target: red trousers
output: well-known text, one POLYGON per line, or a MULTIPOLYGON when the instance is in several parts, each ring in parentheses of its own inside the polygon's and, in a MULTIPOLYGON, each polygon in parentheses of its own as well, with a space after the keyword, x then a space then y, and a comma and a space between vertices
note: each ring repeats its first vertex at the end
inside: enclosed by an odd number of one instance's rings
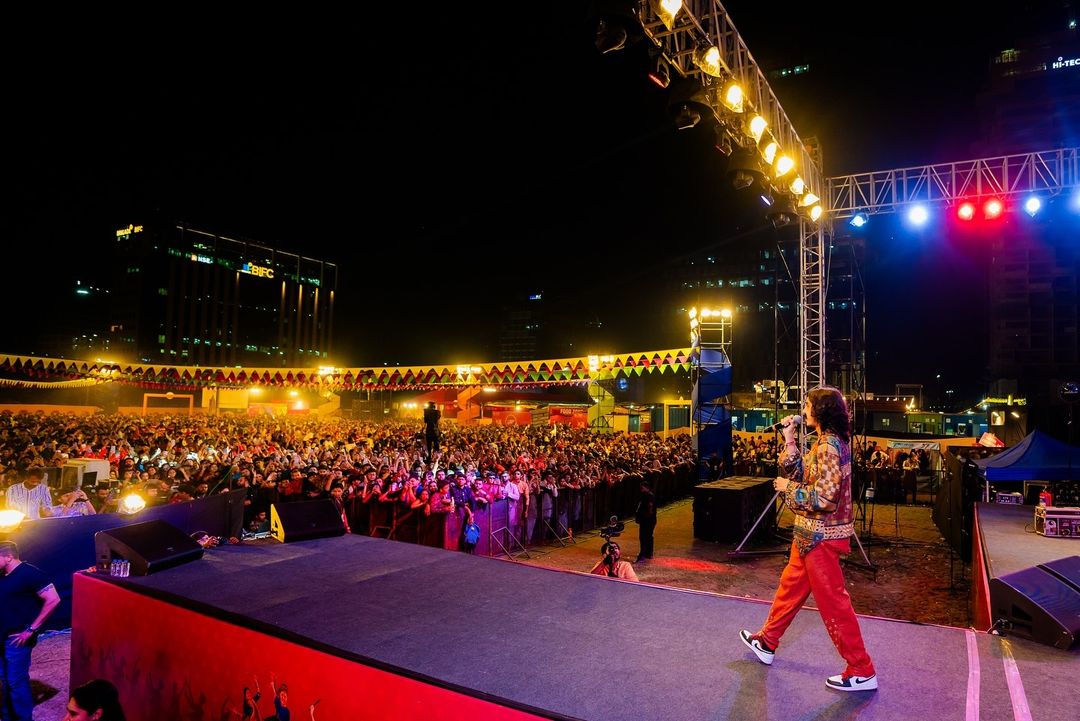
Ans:
POLYGON ((758 634, 770 648, 777 648, 781 638, 812 591, 830 639, 847 663, 844 676, 875 676, 875 669, 864 645, 859 625, 851 604, 840 565, 840 555, 850 552, 850 539, 821 541, 806 556, 801 556, 793 543, 788 564, 782 574, 766 623, 758 634))

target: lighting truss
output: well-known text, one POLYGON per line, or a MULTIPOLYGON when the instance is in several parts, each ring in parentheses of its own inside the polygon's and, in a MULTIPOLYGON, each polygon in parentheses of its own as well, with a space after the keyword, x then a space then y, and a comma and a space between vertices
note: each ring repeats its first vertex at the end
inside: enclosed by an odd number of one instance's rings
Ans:
POLYGON ((1080 147, 1072 147, 1053 150, 888 170, 827 178, 827 206, 834 219, 848 218, 861 211, 873 214, 896 212, 901 207, 918 202, 949 203, 962 199, 975 201, 990 196, 1001 198, 1032 193, 1058 194, 1068 188, 1080 187, 1080 147))
POLYGON ((813 192, 824 195, 823 176, 818 161, 798 134, 725 9, 718 0, 685 0, 670 30, 662 23, 649 2, 639 3, 639 18, 649 38, 662 49, 676 71, 685 77, 697 78, 709 91, 709 100, 718 121, 737 144, 744 144, 747 134, 745 126, 754 114, 760 114, 767 120, 769 130, 781 149, 796 160, 796 169, 813 192), (718 48, 723 77, 713 77, 705 74, 693 61, 694 54, 703 44, 718 48), (728 110, 721 100, 721 95, 730 81, 738 82, 744 92, 746 111, 738 114, 728 110))

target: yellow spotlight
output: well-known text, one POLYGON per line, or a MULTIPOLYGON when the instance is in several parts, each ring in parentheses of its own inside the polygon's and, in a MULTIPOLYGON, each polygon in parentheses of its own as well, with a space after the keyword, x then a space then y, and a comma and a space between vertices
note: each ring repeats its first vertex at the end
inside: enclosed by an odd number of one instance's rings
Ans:
POLYGON ((769 165, 772 165, 779 149, 778 145, 775 141, 771 141, 763 148, 762 153, 763 157, 769 165))
POLYGON ((732 316, 732 310, 725 308, 720 311, 720 316, 725 319, 730 319, 732 316))
POLYGON ((775 178, 781 178, 793 169, 795 164, 794 160, 785 154, 783 154, 776 160, 775 167, 775 178))
POLYGON ((291 390, 289 393, 290 397, 294 397, 292 398, 298 397, 299 393, 299 392, 295 390, 291 390))
POLYGON ((144 509, 146 505, 146 501, 142 497, 135 493, 131 493, 120 500, 119 511, 126 514, 134 514, 144 509))
POLYGON ((486 386, 482 388, 482 392, 487 393, 492 393, 496 392, 496 388, 492 386, 486 386))
POLYGON ((257 395, 261 393, 262 389, 256 386, 254 387, 249 388, 249 392, 252 394, 257 395))
POLYGON ((700 314, 701 318, 708 318, 712 316, 714 312, 710 309, 703 309, 700 314))
POLYGON ((806 207, 811 206, 819 202, 820 198, 813 193, 808 191, 801 199, 799 203, 801 207, 806 207))
POLYGON ((651 4, 657 16, 669 31, 673 29, 675 18, 682 8, 682 0, 652 0, 651 4))
POLYGON ((694 52, 692 56, 693 63, 708 75, 715 77, 719 77, 723 74, 723 69, 720 62, 720 54, 719 49, 715 46, 706 47, 698 47, 694 52))
POLYGON ((768 124, 764 117, 760 115, 755 115, 751 120, 749 124, 750 134, 756 142, 760 140, 768 124))
POLYGON ((0 513, 0 533, 9 533, 15 531, 21 523, 26 515, 16 510, 2 510, 0 513))
POLYGON ((736 113, 740 113, 744 112, 744 94, 740 85, 733 81, 727 87, 724 92, 722 102, 727 108, 736 113))
POLYGON ((698 314, 698 309, 695 307, 693 307, 690 309, 688 314, 690 318, 695 318, 698 314))
POLYGON ((789 187, 790 191, 795 195, 802 195, 805 191, 805 183, 801 176, 796 176, 789 187))
POLYGON ((821 216, 823 212, 822 206, 818 205, 814 205, 810 210, 810 216, 811 220, 816 222, 821 216))

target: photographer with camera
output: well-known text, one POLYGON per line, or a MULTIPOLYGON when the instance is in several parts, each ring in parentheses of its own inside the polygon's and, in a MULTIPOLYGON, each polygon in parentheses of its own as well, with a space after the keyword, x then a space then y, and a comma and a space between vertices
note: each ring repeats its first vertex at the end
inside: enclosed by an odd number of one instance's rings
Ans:
POLYGON ((621 559, 621 549, 618 543, 610 539, 616 536, 620 535, 625 526, 617 518, 613 516, 608 526, 600 530, 600 535, 606 540, 600 549, 602 557, 590 571, 590 574, 599 575, 631 581, 639 580, 630 562, 621 559))

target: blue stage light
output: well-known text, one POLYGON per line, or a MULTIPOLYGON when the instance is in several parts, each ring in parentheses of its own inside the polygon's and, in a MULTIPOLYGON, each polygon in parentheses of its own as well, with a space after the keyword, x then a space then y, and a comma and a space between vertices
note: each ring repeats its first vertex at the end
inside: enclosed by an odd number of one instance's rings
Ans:
POLYGON ((1024 206, 1025 211, 1031 216, 1034 217, 1040 209, 1042 204, 1040 199, 1036 196, 1031 196, 1025 201, 1024 206))
POLYGON ((868 223, 868 216, 864 213, 856 213, 849 222, 849 224, 856 228, 860 228, 868 223))

